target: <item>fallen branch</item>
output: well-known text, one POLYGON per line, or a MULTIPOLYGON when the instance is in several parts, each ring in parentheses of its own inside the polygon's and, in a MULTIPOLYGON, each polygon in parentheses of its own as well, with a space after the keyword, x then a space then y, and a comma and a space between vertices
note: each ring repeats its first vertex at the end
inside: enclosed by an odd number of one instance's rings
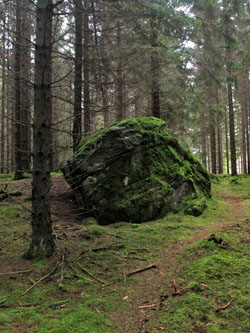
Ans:
POLYGON ((23 293, 23 296, 36 286, 36 285, 44 280, 54 273, 54 272, 57 268, 57 266, 53 268, 53 270, 41 278, 37 281, 23 293))
POLYGON ((73 276, 78 278, 81 279, 85 280, 92 283, 94 281, 85 277, 76 270, 77 269, 72 266, 70 266, 70 267, 73 272, 73 276))
POLYGON ((81 266, 81 265, 78 261, 78 265, 82 271, 88 275, 92 278, 99 282, 99 283, 104 284, 106 285, 107 283, 96 277, 90 272, 88 270, 81 266))
POLYGON ((175 296, 181 295, 181 293, 180 289, 177 288, 176 282, 177 281, 173 280, 173 288, 172 295, 175 296))
POLYGON ((90 249, 90 251, 95 252, 97 252, 109 250, 115 250, 122 249, 126 246, 123 244, 119 244, 115 245, 116 244, 105 247, 94 248, 90 249))
POLYGON ((227 309, 232 303, 234 299, 231 295, 231 301, 230 301, 226 304, 216 309, 215 312, 219 312, 219 311, 227 309))
POLYGON ((3 190, 1 190, 0 195, 0 201, 2 201, 11 196, 21 196, 22 194, 23 193, 19 191, 15 191, 11 192, 10 193, 3 190))
POLYGON ((153 309, 157 306, 154 304, 150 304, 152 305, 146 305, 137 307, 140 309, 149 309, 149 308, 153 309))
POLYGON ((152 264, 152 265, 147 266, 143 268, 139 269, 136 270, 127 274, 127 276, 129 276, 145 271, 153 268, 157 268, 158 266, 156 264, 152 264))
POLYGON ((16 271, 10 272, 0 273, 0 276, 9 275, 19 274, 31 272, 31 270, 25 270, 23 271, 16 271))

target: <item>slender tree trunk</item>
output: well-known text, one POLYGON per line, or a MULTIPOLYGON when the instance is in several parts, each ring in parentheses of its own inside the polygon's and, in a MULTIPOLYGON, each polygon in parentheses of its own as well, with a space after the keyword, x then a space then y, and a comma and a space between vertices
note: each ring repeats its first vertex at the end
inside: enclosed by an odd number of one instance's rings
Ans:
POLYGON ((22 160, 22 164, 23 170, 27 171, 31 171, 31 130, 30 126, 31 118, 31 89, 30 85, 31 77, 31 33, 32 19, 29 10, 30 4, 28 0, 22 0, 23 8, 21 11, 21 70, 20 74, 21 86, 21 114, 21 140, 22 160))
POLYGON ((51 53, 52 45, 51 41, 52 31, 52 21, 53 9, 52 0, 38 0, 36 4, 37 8, 36 12, 37 18, 35 60, 34 112, 33 151, 33 168, 32 191, 32 207, 33 211, 32 218, 32 241, 29 250, 25 253, 24 258, 31 259, 38 257, 48 257, 52 255, 55 249, 55 246, 52 233, 52 224, 50 210, 50 201, 49 197, 50 185, 50 171, 49 166, 50 144, 50 137, 49 133, 51 125, 51 53))
POLYGON ((81 139, 81 135, 82 127, 81 128, 82 120, 82 108, 81 104, 82 96, 82 59, 83 55, 82 52, 83 45, 82 44, 83 35, 82 31, 83 27, 83 18, 82 20, 83 13, 82 0, 75 0, 75 67, 74 90, 74 109, 73 132, 73 151, 76 151, 78 145, 81 139))
POLYGON ((231 173, 230 172, 229 161, 229 149, 228 134, 228 123, 227 112, 226 110, 225 119, 225 133, 226 149, 226 153, 227 169, 227 174, 231 173))
POLYGON ((205 126, 202 126, 202 130, 201 147, 201 155, 202 163, 206 168, 207 166, 207 152, 206 145, 207 147, 206 140, 206 131, 205 126))
POLYGON ((89 6, 88 1, 84 1, 84 21, 83 25, 84 31, 83 30, 84 46, 84 59, 83 57, 84 63, 84 135, 87 136, 90 134, 91 124, 90 100, 90 59, 89 48, 90 40, 89 19, 89 6))
POLYGON ((211 159, 211 163, 212 173, 215 174, 217 173, 216 148, 216 137, 215 122, 215 118, 214 111, 211 103, 210 105, 211 109, 210 110, 210 135, 211 159))
POLYGON ((21 142, 22 142, 21 123, 21 15, 20 0, 16 0, 16 30, 15 53, 15 173, 14 178, 15 180, 22 179, 23 177, 22 149, 21 142))
POLYGON ((135 96, 134 109, 134 115, 135 117, 139 117, 140 115, 140 113, 142 105, 141 106, 142 102, 142 98, 140 94, 139 93, 135 96))
POLYGON ((248 174, 250 175, 250 108, 249 95, 250 97, 249 88, 249 79, 246 81, 248 81, 247 98, 246 97, 247 102, 246 115, 246 141, 247 159, 247 170, 248 174))
POLYGON ((151 83, 152 105, 152 115, 155 117, 160 118, 161 116, 160 99, 160 72, 159 59, 159 55, 157 49, 158 44, 157 39, 156 27, 155 26, 154 18, 152 18, 151 23, 152 34, 151 39, 151 44, 152 48, 151 55, 151 76, 152 80, 151 83))
POLYGON ((242 157, 242 169, 244 174, 247 174, 247 136, 249 135, 248 130, 248 77, 248 70, 244 70, 240 75, 239 83, 240 85, 238 93, 239 95, 239 100, 241 108, 241 137, 242 157))
POLYGON ((206 141, 207 141, 207 158, 208 162, 207 160, 208 166, 208 171, 210 174, 212 170, 211 169, 211 153, 210 155, 211 151, 211 147, 208 142, 209 142, 210 138, 209 135, 206 141))
POLYGON ((243 173, 246 174, 247 172, 247 160, 246 143, 246 123, 247 121, 245 116, 247 111, 244 106, 245 105, 241 105, 241 138, 242 156, 242 165, 243 173))
MULTIPOLYGON (((7 173, 10 173, 11 169, 11 159, 13 148, 13 146, 10 146, 11 141, 12 137, 12 129, 11 122, 10 120, 12 116, 11 99, 11 85, 10 64, 10 37, 9 39, 8 37, 6 46, 7 46, 6 56, 7 66, 6 75, 7 73, 6 80, 6 85, 7 83, 6 92, 6 110, 7 114, 6 125, 6 161, 7 173)), ((9 17, 8 16, 7 25, 7 31, 11 30, 10 29, 9 17)))
POLYGON ((234 110, 233 100, 232 77, 232 58, 230 41, 232 37, 231 38, 230 27, 230 17, 227 11, 228 7, 228 5, 227 1, 223 0, 224 17, 225 31, 225 36, 226 58, 227 80, 228 110, 229 108, 229 131, 230 139, 231 171, 232 175, 237 175, 236 156, 235 131, 234 110))
POLYGON ((5 18, 3 18, 3 26, 2 45, 2 90, 1 103, 2 101, 1 108, 1 154, 0 152, 1 158, 0 173, 4 173, 5 171, 5 100, 6 102, 5 93, 6 88, 5 90, 6 85, 5 84, 6 80, 5 73, 6 75, 5 64, 5 55, 6 57, 5 50, 5 18))
POLYGON ((217 132, 218 150, 218 173, 221 174, 223 173, 223 160, 222 145, 221 125, 221 123, 219 114, 217 114, 217 132))
POLYGON ((118 56, 117 69, 117 121, 120 121, 124 119, 124 110, 123 91, 123 83, 124 85, 123 78, 123 65, 121 49, 121 24, 119 19, 118 18, 117 25, 117 52, 118 56))

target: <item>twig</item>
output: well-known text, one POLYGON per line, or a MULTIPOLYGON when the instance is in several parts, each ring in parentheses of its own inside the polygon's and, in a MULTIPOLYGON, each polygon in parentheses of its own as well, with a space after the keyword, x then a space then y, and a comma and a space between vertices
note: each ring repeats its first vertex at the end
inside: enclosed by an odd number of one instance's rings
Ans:
POLYGON ((215 310, 215 312, 219 312, 219 311, 227 309, 232 303, 234 299, 233 295, 232 297, 231 295, 231 301, 230 301, 226 304, 225 305, 220 307, 215 310))
POLYGON ((31 272, 31 270, 26 270, 22 271, 16 271, 10 272, 0 273, 0 276, 6 275, 10 275, 19 274, 31 272))
POLYGON ((176 282, 177 281, 173 280, 173 288, 172 295, 175 296, 181 295, 181 293, 180 289, 177 288, 176 282))
POLYGON ((147 266, 143 268, 139 269, 136 270, 127 274, 127 276, 129 276, 145 271, 153 268, 157 268, 158 266, 156 264, 152 264, 152 265, 147 266))
POLYGON ((78 261, 78 265, 82 271, 88 275, 92 278, 99 282, 99 283, 103 284, 107 284, 107 283, 94 276, 93 274, 83 267, 82 267, 80 263, 78 261))
POLYGON ((57 266, 53 268, 53 270, 41 278, 37 281, 23 293, 23 296, 36 286, 36 285, 44 280, 54 273, 54 272, 57 268, 57 266))
POLYGON ((140 309, 148 309, 149 308, 153 309, 157 306, 154 304, 150 304, 152 305, 146 305, 137 307, 140 309))

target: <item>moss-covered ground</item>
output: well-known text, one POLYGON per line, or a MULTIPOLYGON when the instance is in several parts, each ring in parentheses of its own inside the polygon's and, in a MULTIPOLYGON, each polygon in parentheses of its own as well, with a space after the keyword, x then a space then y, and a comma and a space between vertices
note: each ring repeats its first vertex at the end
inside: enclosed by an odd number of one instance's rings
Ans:
POLYGON ((30 262, 21 258, 21 253, 27 249, 30 241, 30 179, 13 182, 8 176, 0 176, 0 191, 8 183, 8 191, 20 190, 23 195, 19 197, 10 197, 0 202, 0 332, 115 332, 230 332, 250 332, 249 313, 250 308, 249 283, 250 177, 215 177, 212 189, 213 197, 208 202, 208 207, 200 217, 186 216, 182 214, 171 214, 160 220, 140 224, 118 223, 107 226, 100 226, 94 218, 82 220, 77 213, 77 209, 60 176, 54 174, 52 193, 52 207, 54 226, 54 234, 58 252, 49 260, 30 262), (143 268, 153 264, 153 268, 129 276, 128 273, 143 268))

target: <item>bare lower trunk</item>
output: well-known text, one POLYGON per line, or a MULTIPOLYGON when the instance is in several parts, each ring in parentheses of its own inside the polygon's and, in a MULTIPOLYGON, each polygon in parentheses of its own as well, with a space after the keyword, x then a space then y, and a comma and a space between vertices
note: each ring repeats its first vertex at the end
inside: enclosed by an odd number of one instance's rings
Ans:
POLYGON ((21 72, 21 14, 20 1, 16 0, 16 30, 15 53, 15 173, 14 178, 15 180, 22 179, 23 177, 22 153, 21 140, 22 142, 21 127, 21 80, 20 76, 21 72))
POLYGON ((118 18, 117 27, 117 52, 118 56, 117 67, 117 84, 116 82, 117 88, 116 87, 117 92, 117 121, 120 121, 124 119, 124 110, 123 91, 123 64, 121 50, 121 26, 120 21, 118 18))
POLYGON ((81 105, 82 95, 82 37, 83 39, 82 30, 82 26, 83 22, 82 19, 83 11, 82 4, 82 0, 75 0, 75 67, 74 90, 74 108, 73 131, 73 150, 76 151, 76 150, 81 138, 81 133, 82 129, 81 125, 82 121, 82 109, 81 105))
POLYGON ((223 173, 223 160, 222 145, 222 141, 221 128, 220 124, 221 125, 220 117, 217 113, 217 132, 218 150, 218 173, 221 174, 223 173))
MULTIPOLYGON (((0 156, 1 154, 1 159, 0 172, 3 173, 5 172, 5 99, 5 84, 6 80, 5 75, 6 71, 5 70, 5 33, 3 30, 2 41, 2 90, 1 103, 2 101, 1 110, 1 151, 0 156)), ((5 28, 5 18, 3 24, 4 26, 4 30, 5 28)))
POLYGON ((228 175, 230 173, 229 162, 229 149, 228 134, 228 122, 227 113, 225 116, 225 133, 226 149, 226 153, 227 167, 227 171, 228 175))
POLYGON ((90 41, 89 20, 89 6, 87 2, 85 0, 84 9, 84 24, 83 22, 84 36, 84 68, 84 135, 87 136, 90 134, 91 124, 90 101, 90 64, 89 45, 90 41))
POLYGON ((50 144, 51 108, 51 49, 52 11, 53 13, 52 0, 37 0, 37 22, 36 39, 35 62, 34 120, 33 143, 33 168, 32 191, 32 207, 33 211, 32 218, 32 241, 29 250, 25 253, 24 258, 31 259, 38 257, 48 257, 52 255, 55 249, 55 246, 52 233, 52 224, 50 210, 50 200, 49 196, 50 186, 50 171, 49 166, 50 144))
POLYGON ((30 14, 29 9, 30 4, 28 0, 23 0, 23 7, 21 13, 21 71, 20 75, 21 83, 21 133, 22 165, 23 170, 27 171, 31 171, 31 129, 30 125, 31 119, 31 88, 29 83, 31 80, 31 42, 30 44, 31 36, 31 29, 32 19, 30 14))
POLYGON ((160 118, 161 116, 160 101, 160 72, 159 59, 159 55, 157 49, 157 36, 156 29, 154 25, 154 21, 152 19, 151 24, 152 31, 151 42, 152 49, 151 54, 151 84, 152 104, 152 115, 155 117, 160 118))

